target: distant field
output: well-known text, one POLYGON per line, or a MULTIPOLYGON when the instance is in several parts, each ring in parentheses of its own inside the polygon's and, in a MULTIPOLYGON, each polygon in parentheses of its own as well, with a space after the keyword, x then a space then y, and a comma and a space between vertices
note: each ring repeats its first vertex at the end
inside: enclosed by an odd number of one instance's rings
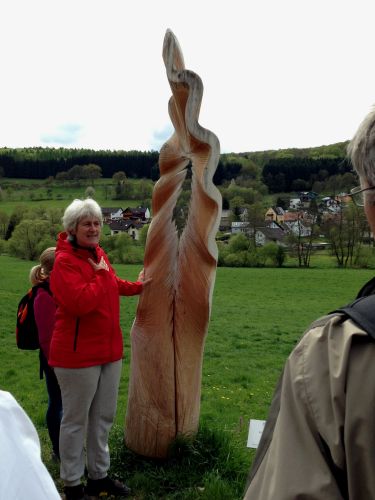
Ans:
MULTIPOLYGON (((86 197, 85 191, 89 185, 83 180, 81 186, 75 186, 67 184, 54 182, 51 186, 47 185, 45 180, 25 179, 0 179, 0 185, 3 193, 0 197, 0 210, 10 215, 17 206, 60 208, 65 208, 73 199, 78 198, 82 199, 86 197)), ((114 185, 112 179, 101 179, 96 181, 94 185, 95 193, 94 198, 102 207, 135 207, 140 204, 140 200, 136 199, 120 200, 112 200, 110 188, 114 185)))
MULTIPOLYGON (((321 315, 349 301, 364 282, 373 276, 372 270, 308 269, 241 269, 219 268, 214 292, 212 316, 206 344, 203 371, 201 419, 211 427, 228 431, 238 430, 245 447, 247 431, 247 423, 250 418, 265 418, 275 385, 286 358, 309 323, 321 315)), ((44 416, 47 400, 44 383, 38 380, 38 352, 24 352, 16 349, 14 332, 16 307, 19 299, 28 287, 28 273, 32 263, 0 255, 0 387, 13 393, 31 417, 38 429, 46 455, 49 447, 44 421, 44 416)), ((122 298, 121 320, 125 342, 125 357, 118 409, 117 423, 122 425, 126 407, 130 349, 129 333, 136 309, 137 297, 122 298)), ((140 267, 117 265, 118 275, 131 280, 137 276, 140 267)), ((253 453, 249 451, 249 463, 253 453)))

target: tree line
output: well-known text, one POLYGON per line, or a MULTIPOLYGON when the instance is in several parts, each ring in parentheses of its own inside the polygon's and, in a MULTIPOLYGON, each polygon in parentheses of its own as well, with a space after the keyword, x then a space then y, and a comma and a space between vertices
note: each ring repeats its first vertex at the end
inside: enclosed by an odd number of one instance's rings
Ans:
POLYGON ((315 182, 324 181, 330 177, 337 175, 351 174, 352 170, 351 163, 347 159, 342 157, 332 158, 275 158, 268 161, 263 168, 262 179, 271 193, 298 191, 299 190, 311 190, 315 182))
MULTIPOLYGON (((314 184, 326 182, 331 177, 351 173, 351 166, 345 155, 346 143, 338 143, 334 145, 305 149, 293 149, 237 154, 233 153, 221 155, 214 177, 215 185, 225 185, 234 179, 242 186, 259 189, 259 182, 265 185, 270 193, 287 192, 313 189, 314 184)), ((146 178, 156 181, 159 177, 159 153, 155 151, 119 151, 102 150, 35 147, 31 148, 0 148, 0 176, 15 178, 44 179, 58 176, 73 169, 88 165, 97 165, 101 170, 102 177, 111 178, 117 171, 123 171, 128 178, 146 178)))
POLYGON ((129 151, 98 151, 86 149, 42 148, 24 148, 18 149, 0 148, 0 166, 3 176, 13 178, 45 179, 51 176, 55 177, 59 173, 66 172, 76 166, 81 166, 90 164, 99 165, 103 177, 110 178, 118 171, 124 171, 127 177, 134 178, 143 178, 158 179, 158 153, 154 151, 149 152, 129 151))
MULTIPOLYGON (((0 176, 11 178, 45 179, 49 177, 56 177, 75 168, 79 172, 79 167, 90 165, 97 165, 101 170, 101 176, 105 178, 111 178, 116 172, 123 171, 128 178, 144 178, 155 180, 159 179, 159 153, 155 151, 144 152, 138 151, 119 151, 81 149, 51 148, 33 147, 35 148, 0 148, 0 176)), ((226 160, 224 156, 219 162, 214 178, 214 182, 219 185, 240 175, 243 165, 243 161, 226 160)))

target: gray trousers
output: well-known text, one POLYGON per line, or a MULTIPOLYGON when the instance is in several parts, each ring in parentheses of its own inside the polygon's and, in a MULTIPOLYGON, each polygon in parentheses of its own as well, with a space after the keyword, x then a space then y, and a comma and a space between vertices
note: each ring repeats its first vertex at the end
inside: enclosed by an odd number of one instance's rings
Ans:
POLYGON ((121 375, 122 359, 113 363, 85 368, 72 369, 68 368, 54 368, 60 386, 63 406, 63 416, 60 429, 60 456, 61 460, 60 473, 66 486, 74 486, 80 484, 81 478, 84 474, 85 462, 85 452, 84 448, 86 443, 87 468, 90 479, 100 479, 106 476, 110 465, 108 442, 109 432, 112 426, 116 413, 118 389, 121 375))

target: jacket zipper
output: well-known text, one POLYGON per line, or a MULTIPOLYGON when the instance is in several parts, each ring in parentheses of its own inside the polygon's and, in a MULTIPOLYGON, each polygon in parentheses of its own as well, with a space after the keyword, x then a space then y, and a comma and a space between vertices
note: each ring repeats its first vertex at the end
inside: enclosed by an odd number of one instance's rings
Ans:
POLYGON ((80 318, 77 318, 76 323, 75 334, 74 339, 74 343, 73 348, 75 352, 77 348, 77 344, 79 328, 80 318))

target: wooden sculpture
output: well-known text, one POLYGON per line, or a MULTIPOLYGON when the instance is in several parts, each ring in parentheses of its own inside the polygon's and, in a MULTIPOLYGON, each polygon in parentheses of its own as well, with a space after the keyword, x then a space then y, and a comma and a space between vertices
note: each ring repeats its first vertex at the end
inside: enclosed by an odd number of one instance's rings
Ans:
POLYGON ((204 344, 209 322, 217 259, 217 249, 215 238, 221 215, 221 196, 212 179, 218 163, 220 152, 219 142, 215 134, 199 126, 198 119, 203 90, 202 82, 198 75, 185 69, 183 56, 177 40, 172 32, 167 30, 163 46, 163 57, 172 94, 169 104, 169 112, 175 131, 161 149, 159 158, 160 178, 154 187, 152 203, 153 217, 148 233, 144 260, 145 276, 153 281, 141 295, 131 333, 132 352, 125 436, 127 447, 142 455, 152 457, 166 457, 170 443, 179 434, 194 434, 198 430, 200 406, 201 376, 204 344), (180 239, 172 216, 190 162, 192 166, 192 191, 187 220, 180 239))

